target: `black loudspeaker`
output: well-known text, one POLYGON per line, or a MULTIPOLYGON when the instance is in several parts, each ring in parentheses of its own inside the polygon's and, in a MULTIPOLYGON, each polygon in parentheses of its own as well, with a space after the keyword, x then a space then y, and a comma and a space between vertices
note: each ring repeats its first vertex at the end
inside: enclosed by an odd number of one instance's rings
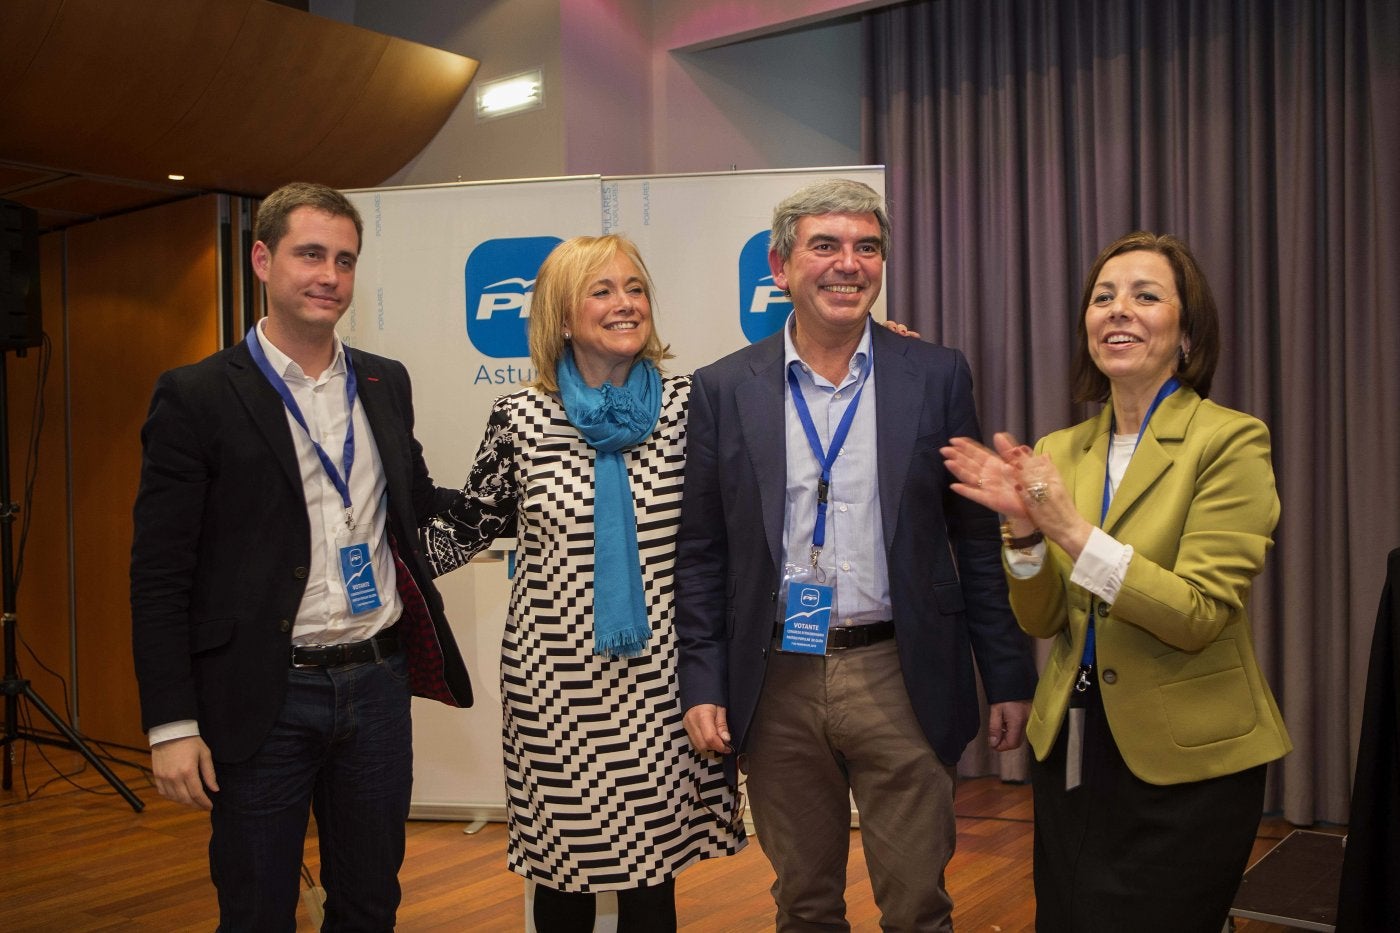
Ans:
POLYGON ((37 215, 34 210, 11 201, 0 200, 0 352, 41 346, 43 338, 42 328, 37 215))

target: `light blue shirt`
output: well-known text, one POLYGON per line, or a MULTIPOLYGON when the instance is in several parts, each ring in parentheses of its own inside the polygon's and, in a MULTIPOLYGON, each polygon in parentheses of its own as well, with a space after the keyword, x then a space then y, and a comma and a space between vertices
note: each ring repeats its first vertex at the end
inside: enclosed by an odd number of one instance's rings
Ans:
POLYGON ((817 488, 821 470, 791 398, 786 372, 794 370, 824 451, 864 378, 866 384, 845 442, 831 469, 825 543, 817 564, 826 577, 817 581, 835 586, 832 625, 870 622, 892 618, 877 471, 875 374, 871 349, 870 320, 850 361, 847 376, 836 386, 803 363, 792 341, 792 315, 785 326, 785 424, 787 477, 783 544, 785 565, 810 566, 810 553, 817 508, 817 488))

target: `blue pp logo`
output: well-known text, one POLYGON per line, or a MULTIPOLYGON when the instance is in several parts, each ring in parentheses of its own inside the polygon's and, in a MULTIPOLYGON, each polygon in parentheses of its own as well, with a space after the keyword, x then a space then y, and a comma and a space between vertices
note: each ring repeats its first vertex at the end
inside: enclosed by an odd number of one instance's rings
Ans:
POLYGON ((466 325, 469 340, 476 349, 487 356, 499 358, 525 357, 529 355, 527 328, 530 302, 539 267, 551 250, 562 241, 556 237, 523 237, 489 240, 481 243, 470 254, 465 265, 466 325))
POLYGON ((791 302, 775 284, 768 264, 769 232, 764 230, 751 237, 742 249, 739 260, 739 315, 742 332, 751 344, 780 331, 792 308, 791 302))

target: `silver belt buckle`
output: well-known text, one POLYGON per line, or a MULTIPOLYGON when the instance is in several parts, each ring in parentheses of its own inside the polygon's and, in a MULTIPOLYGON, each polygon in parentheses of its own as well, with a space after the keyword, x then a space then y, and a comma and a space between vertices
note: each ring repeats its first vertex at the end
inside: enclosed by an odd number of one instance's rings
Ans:
POLYGON ((310 663, 297 663, 295 660, 296 651, 300 648, 319 649, 327 647, 322 645, 294 645, 290 647, 290 659, 291 667, 295 669, 303 669, 320 667, 320 664, 310 663))

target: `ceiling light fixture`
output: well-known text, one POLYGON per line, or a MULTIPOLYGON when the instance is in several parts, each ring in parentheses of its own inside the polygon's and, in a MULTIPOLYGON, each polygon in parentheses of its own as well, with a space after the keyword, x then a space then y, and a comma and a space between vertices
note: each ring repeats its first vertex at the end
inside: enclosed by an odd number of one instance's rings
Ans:
POLYGON ((478 84, 476 95, 476 116, 478 120, 488 119, 543 107, 543 81, 541 69, 529 71, 478 84))

